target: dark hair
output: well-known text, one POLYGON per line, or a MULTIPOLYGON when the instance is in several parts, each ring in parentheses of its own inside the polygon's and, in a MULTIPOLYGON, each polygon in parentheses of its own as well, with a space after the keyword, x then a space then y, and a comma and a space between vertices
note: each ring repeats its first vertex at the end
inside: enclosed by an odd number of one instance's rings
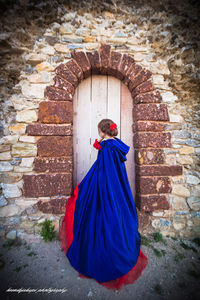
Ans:
POLYGON ((116 123, 114 122, 110 119, 102 119, 98 124, 98 128, 104 133, 110 136, 117 136, 118 134, 118 129, 117 127, 112 130, 110 129, 110 125, 116 123))

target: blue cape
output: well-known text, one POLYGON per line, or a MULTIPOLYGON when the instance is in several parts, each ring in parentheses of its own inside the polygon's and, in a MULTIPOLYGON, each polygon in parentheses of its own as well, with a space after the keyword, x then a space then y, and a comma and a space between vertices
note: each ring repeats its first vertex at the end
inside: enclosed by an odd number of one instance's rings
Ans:
POLYGON ((141 239, 138 229, 138 220, 137 213, 128 178, 125 163, 127 154, 130 148, 118 138, 113 139, 103 140, 100 144, 103 150, 98 150, 97 159, 79 184, 78 195, 75 206, 73 229, 73 241, 66 254, 72 266, 83 275, 93 278, 100 282, 109 281, 120 277, 124 275, 132 269, 136 263, 139 255, 141 239))

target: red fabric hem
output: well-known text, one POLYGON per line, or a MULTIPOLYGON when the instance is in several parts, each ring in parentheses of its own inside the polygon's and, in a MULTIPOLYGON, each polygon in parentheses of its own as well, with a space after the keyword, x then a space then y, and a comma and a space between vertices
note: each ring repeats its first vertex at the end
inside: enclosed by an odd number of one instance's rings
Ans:
MULTIPOLYGON (((66 256, 67 251, 71 244, 73 240, 73 229, 74 213, 76 200, 78 196, 78 190, 79 182, 76 187, 72 196, 67 200, 66 207, 65 215, 62 222, 60 230, 60 234, 61 249, 63 249, 66 256)), ((96 282, 105 287, 108 289, 120 289, 124 285, 130 284, 136 281, 141 275, 143 271, 146 267, 148 263, 148 259, 145 255, 140 248, 140 250, 137 262, 135 266, 126 274, 116 279, 101 283, 96 280, 96 282)), ((85 276, 79 272, 75 269, 78 273, 80 278, 81 277, 90 278, 85 276)))

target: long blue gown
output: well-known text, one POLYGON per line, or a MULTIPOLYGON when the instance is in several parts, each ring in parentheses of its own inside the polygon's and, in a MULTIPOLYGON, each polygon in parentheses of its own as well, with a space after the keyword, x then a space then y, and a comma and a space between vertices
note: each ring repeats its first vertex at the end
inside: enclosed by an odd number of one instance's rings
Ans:
POLYGON ((126 157, 130 147, 123 142, 118 138, 112 139, 104 140, 99 144, 103 147, 98 152, 97 159, 87 173, 78 186, 78 195, 75 206, 73 228, 73 240, 66 254, 72 266, 84 276, 96 279, 99 283, 108 281, 119 278, 131 270, 135 265, 139 257, 141 240, 138 230, 138 220, 137 213, 129 182, 125 165, 126 157))

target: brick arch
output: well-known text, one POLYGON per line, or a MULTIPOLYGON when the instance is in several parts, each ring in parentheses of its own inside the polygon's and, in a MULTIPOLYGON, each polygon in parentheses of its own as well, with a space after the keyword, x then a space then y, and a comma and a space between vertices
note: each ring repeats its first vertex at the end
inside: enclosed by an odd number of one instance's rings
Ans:
POLYGON ((65 64, 61 63, 56 69, 56 74, 54 78, 54 84, 46 87, 44 94, 47 100, 40 103, 37 123, 29 124, 26 129, 26 134, 34 136, 41 136, 37 143, 38 149, 38 154, 34 161, 34 174, 24 175, 23 178, 24 182, 23 193, 25 197, 48 197, 45 201, 40 200, 38 203, 38 208, 45 213, 52 213, 61 214, 65 212, 66 199, 73 191, 73 97, 76 88, 80 82, 93 74, 110 75, 120 79, 128 88, 132 96, 133 102, 133 143, 135 151, 136 181, 136 197, 135 202, 138 209, 144 212, 149 212, 159 209, 170 209, 168 195, 171 191, 170 180, 170 176, 182 175, 182 166, 176 165, 165 165, 165 159, 164 148, 171 148, 171 136, 170 132, 165 132, 165 123, 169 121, 168 110, 166 104, 161 103, 162 98, 158 90, 155 89, 151 79, 152 73, 134 62, 134 58, 126 54, 122 54, 111 50, 111 46, 106 44, 101 44, 98 51, 88 52, 74 50, 71 52, 72 58, 65 64))

